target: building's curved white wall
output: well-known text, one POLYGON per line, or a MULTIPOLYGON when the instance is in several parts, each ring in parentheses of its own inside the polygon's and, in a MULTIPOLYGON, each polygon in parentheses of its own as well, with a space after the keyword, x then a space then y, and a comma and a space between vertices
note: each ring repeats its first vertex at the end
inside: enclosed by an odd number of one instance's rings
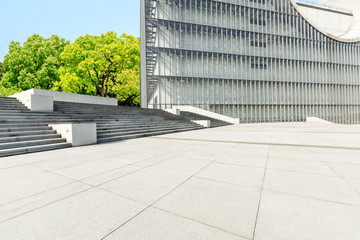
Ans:
POLYGON ((335 36, 339 37, 347 33, 353 25, 354 17, 347 14, 338 13, 334 11, 330 11, 324 8, 314 8, 310 6, 299 5, 299 9, 319 28, 335 36))
POLYGON ((360 37, 360 1, 358 0, 329 0, 324 3, 325 4, 331 6, 343 8, 346 8, 352 10, 354 15, 353 24, 350 30, 340 37, 342 38, 351 39, 360 37))

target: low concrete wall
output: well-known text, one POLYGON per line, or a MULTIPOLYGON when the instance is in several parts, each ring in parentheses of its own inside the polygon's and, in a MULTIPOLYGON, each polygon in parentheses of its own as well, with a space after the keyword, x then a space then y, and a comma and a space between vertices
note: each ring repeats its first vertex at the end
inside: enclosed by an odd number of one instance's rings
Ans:
POLYGON ((176 108, 172 108, 174 109, 162 109, 165 111, 170 113, 174 115, 180 115, 180 109, 176 108))
POLYGON ((54 106, 53 101, 53 97, 49 96, 36 95, 32 94, 23 94, 19 93, 21 94, 17 94, 16 98, 21 102, 29 109, 32 111, 43 112, 53 112, 53 108, 54 106))
POLYGON ((216 119, 233 124, 240 124, 240 120, 238 118, 234 118, 226 116, 209 111, 198 108, 191 106, 174 106, 173 109, 180 109, 180 111, 185 111, 190 112, 208 117, 216 119))
POLYGON ((96 123, 82 123, 74 124, 70 123, 68 124, 56 124, 48 125, 51 127, 59 133, 64 138, 75 147, 76 146, 81 146, 95 144, 97 143, 97 130, 96 123))
POLYGON ((209 120, 190 120, 195 123, 203 126, 207 128, 210 128, 211 126, 211 121, 209 120))
POLYGON ((54 105, 53 102, 53 97, 49 96, 37 95, 30 95, 30 108, 28 107, 31 111, 48 112, 53 112, 54 105))
POLYGON ((116 106, 118 105, 117 100, 118 99, 93 96, 77 94, 61 92, 52 91, 39 89, 31 89, 26 91, 12 95, 11 97, 17 98, 21 101, 20 99, 24 99, 31 98, 28 96, 33 95, 38 95, 52 97, 54 102, 55 101, 59 101, 68 102, 79 103, 92 104, 107 105, 116 106))
POLYGON ((307 117, 306 120, 307 123, 325 123, 334 124, 331 122, 327 121, 320 118, 314 117, 307 117))

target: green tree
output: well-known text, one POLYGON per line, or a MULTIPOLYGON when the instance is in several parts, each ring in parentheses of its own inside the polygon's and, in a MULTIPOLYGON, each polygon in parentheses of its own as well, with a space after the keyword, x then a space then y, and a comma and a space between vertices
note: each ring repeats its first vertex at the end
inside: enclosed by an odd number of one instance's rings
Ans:
POLYGON ((121 102, 128 102, 129 106, 138 104, 139 80, 140 50, 140 40, 134 36, 123 34, 118 37, 115 32, 110 31, 100 36, 87 35, 79 37, 75 42, 67 46, 60 56, 64 66, 59 70, 60 76, 60 81, 55 84, 55 90, 61 90, 67 92, 78 93, 106 97, 116 97, 121 102))
POLYGON ((1 63, 0 61, 0 81, 1 81, 3 73, 2 61, 1 63))
POLYGON ((70 43, 64 39, 54 35, 49 38, 44 38, 40 35, 34 34, 28 38, 26 42, 25 41, 22 47, 19 42, 12 41, 9 46, 9 53, 5 56, 3 64, 3 76, 0 82, 3 90, 1 93, 7 95, 15 92, 27 90, 32 88, 51 89, 53 86, 54 82, 59 81, 59 75, 58 70, 61 65, 59 58, 60 53, 63 51, 65 46, 70 43))
POLYGON ((125 70, 116 78, 116 82, 112 88, 112 92, 116 98, 117 98, 120 105, 129 106, 139 106, 140 104, 140 68, 138 67, 133 67, 135 68, 125 70))

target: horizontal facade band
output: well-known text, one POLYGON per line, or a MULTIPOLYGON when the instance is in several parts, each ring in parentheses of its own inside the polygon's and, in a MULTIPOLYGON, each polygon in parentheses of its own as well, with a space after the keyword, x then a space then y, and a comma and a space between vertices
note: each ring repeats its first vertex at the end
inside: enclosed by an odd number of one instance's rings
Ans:
MULTIPOLYGON (((253 80, 247 79, 239 79, 229 78, 199 77, 174 76, 164 75, 151 75, 153 79, 149 78, 147 82, 156 82, 160 79, 173 80, 181 81, 182 80, 190 81, 193 80, 197 80, 214 81, 212 80, 219 81, 223 81, 244 82, 267 83, 267 84, 276 83, 288 84, 299 85, 304 85, 308 86, 313 85, 313 86, 344 87, 351 87, 360 88, 360 83, 358 84, 340 83, 335 83, 313 82, 300 82, 288 80, 284 81, 278 80, 251 79, 253 80)), ((360 92, 359 95, 360 97, 360 92)))
POLYGON ((169 48, 165 47, 158 47, 148 46, 148 50, 157 53, 161 52, 161 53, 181 55, 185 55, 189 56, 192 55, 197 57, 202 56, 210 58, 213 57, 219 58, 238 59, 242 58, 243 60, 251 58, 256 59, 261 59, 265 61, 271 62, 288 63, 302 63, 306 65, 315 64, 318 66, 323 65, 330 67, 352 67, 356 69, 360 69, 360 65, 355 64, 337 63, 333 63, 326 61, 315 61, 303 59, 294 59, 279 57, 261 55, 239 54, 235 54, 227 52, 215 52, 192 49, 169 48))

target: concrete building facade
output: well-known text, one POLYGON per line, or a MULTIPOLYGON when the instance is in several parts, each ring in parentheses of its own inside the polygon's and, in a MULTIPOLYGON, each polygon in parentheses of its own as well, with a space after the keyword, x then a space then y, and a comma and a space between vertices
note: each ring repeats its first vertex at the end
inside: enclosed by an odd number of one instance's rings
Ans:
POLYGON ((360 123, 360 40, 357 33, 357 18, 353 12, 332 7, 299 5, 292 0, 141 0, 141 106, 147 108, 171 108, 178 105, 190 105, 240 119, 242 123, 303 121, 308 117, 318 117, 335 123, 360 123), (332 20, 336 16, 339 20, 330 27, 325 23, 317 21, 318 13, 332 20))

